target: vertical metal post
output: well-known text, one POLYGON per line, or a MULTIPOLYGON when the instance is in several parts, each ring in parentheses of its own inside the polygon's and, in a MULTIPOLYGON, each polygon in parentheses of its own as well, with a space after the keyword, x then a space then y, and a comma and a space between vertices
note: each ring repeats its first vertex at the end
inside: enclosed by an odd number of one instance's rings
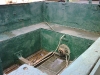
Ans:
POLYGON ((89 0, 89 4, 92 4, 92 0, 89 0))
POLYGON ((2 62, 0 58, 0 60, 0 75, 4 75, 3 74, 2 62))

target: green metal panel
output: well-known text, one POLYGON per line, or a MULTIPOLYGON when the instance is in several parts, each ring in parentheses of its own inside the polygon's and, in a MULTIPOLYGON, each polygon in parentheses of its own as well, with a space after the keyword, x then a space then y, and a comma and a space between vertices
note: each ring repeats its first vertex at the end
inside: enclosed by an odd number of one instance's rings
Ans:
POLYGON ((0 61, 0 75, 3 75, 2 63, 1 58, 0 61))
MULTIPOLYGON (((44 49, 50 51, 54 51, 56 48, 58 44, 60 37, 64 34, 60 33, 54 31, 43 29, 37 29, 39 30, 32 31, 28 33, 17 36, 14 37, 4 41, 1 41, 0 44, 1 48, 0 46, 0 56, 2 60, 3 69, 4 68, 6 68, 15 63, 17 62, 15 61, 16 59, 14 55, 17 52, 22 50, 22 56, 25 57, 26 57, 41 49, 44 49)), ((61 44, 63 43, 68 45, 71 51, 71 60, 75 59, 76 58, 84 52, 84 51, 95 41, 86 39, 73 36, 67 35, 66 33, 66 35, 62 40, 61 44)))
POLYGON ((44 5, 44 13, 43 11, 45 21, 52 23, 56 23, 62 25, 71 27, 76 28, 77 28, 90 31, 95 32, 96 32, 100 33, 100 17, 99 19, 100 13, 100 5, 94 4, 86 4, 82 3, 84 4, 80 3, 82 4, 76 3, 72 3, 56 2, 45 2, 44 5))
POLYGON ((36 2, 28 4, 30 5, 29 9, 30 7, 31 16, 31 20, 32 24, 41 22, 45 21, 43 19, 43 2, 36 2))
MULTIPOLYGON (((71 60, 72 60, 76 58, 84 52, 94 41, 92 40, 81 38, 73 36, 71 36, 66 34, 67 35, 63 38, 65 39, 62 39, 61 45, 63 43, 69 46, 69 47, 71 51, 71 60)), ((54 51, 56 48, 60 39, 60 37, 64 34, 56 32, 50 30, 42 29, 41 30, 41 47, 46 50, 50 51, 54 51)))
POLYGON ((41 22, 43 22, 42 10, 42 6, 43 2, 33 2, 35 3, 20 4, 5 5, 0 5, 0 33, 6 31, 12 30, 26 26, 30 26, 29 25, 41 22))
POLYGON ((15 64, 15 59, 16 61, 14 54, 15 53, 21 50, 22 50, 22 56, 25 57, 29 56, 30 55, 39 50, 40 50, 41 45, 40 40, 40 30, 35 30, 37 31, 34 31, 24 34, 17 36, 7 40, 0 42, 0 55, 2 62, 3 68, 5 68, 13 64, 14 62, 15 64))
POLYGON ((45 21, 53 23, 57 23, 58 24, 67 26, 71 27, 78 28, 86 30, 100 33, 100 17, 99 19, 100 13, 100 5, 94 4, 84 4, 72 3, 56 2, 36 2, 32 3, 20 4, 4 5, 0 5, 0 33, 6 31, 12 30, 26 26, 37 23, 45 21))

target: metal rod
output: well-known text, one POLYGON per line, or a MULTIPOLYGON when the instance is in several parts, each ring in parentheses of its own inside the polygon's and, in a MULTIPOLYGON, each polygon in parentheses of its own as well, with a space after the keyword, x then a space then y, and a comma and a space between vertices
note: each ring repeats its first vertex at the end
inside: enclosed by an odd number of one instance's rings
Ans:
POLYGON ((26 64, 31 65, 33 63, 31 62, 26 59, 22 57, 19 57, 20 63, 22 64, 26 64))
POLYGON ((50 28, 51 29, 54 31, 56 31, 48 24, 50 23, 45 22, 50 28))
POLYGON ((53 54, 53 52, 51 52, 49 53, 37 61, 38 62, 33 63, 33 66, 36 66, 46 60, 50 58, 53 54))
POLYGON ((61 36, 57 47, 54 52, 56 52, 59 47, 63 37, 65 36, 65 34, 61 36))

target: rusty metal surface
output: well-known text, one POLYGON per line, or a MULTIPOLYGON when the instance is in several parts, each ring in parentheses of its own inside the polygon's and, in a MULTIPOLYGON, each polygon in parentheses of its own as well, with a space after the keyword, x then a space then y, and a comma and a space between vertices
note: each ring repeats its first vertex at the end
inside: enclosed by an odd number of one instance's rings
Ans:
POLYGON ((19 64, 15 64, 4 70, 4 73, 7 74, 15 70, 19 67, 21 66, 19 64))
MULTIPOLYGON (((31 62, 36 62, 37 61, 48 53, 48 52, 44 50, 41 50, 39 51, 34 54, 33 54, 26 58, 28 60, 31 62)), ((14 64, 3 71, 5 72, 3 73, 7 74, 15 70, 20 67, 20 64, 14 64)))
POLYGON ((26 58, 29 60, 29 61, 35 63, 36 62, 41 58, 47 54, 48 54, 48 52, 44 50, 41 50, 36 53, 26 58))
POLYGON ((49 75, 56 75, 62 71, 65 67, 66 63, 67 62, 59 57, 60 56, 55 55, 53 56, 49 59, 43 63, 39 66, 37 68, 41 70, 43 72, 47 73, 49 75))
MULTIPOLYGON (((62 71, 65 67, 66 63, 66 61, 62 59, 57 55, 54 55, 47 60, 37 67, 39 69, 43 72, 47 73, 49 75, 56 75, 62 71)), ((33 54, 25 59, 29 60, 31 62, 35 63, 36 62, 44 56, 48 54, 50 52, 48 52, 44 50, 41 50, 39 51, 34 54, 33 54)), ((19 64, 15 64, 10 67, 4 70, 4 73, 7 74, 17 69, 20 65, 19 64)))

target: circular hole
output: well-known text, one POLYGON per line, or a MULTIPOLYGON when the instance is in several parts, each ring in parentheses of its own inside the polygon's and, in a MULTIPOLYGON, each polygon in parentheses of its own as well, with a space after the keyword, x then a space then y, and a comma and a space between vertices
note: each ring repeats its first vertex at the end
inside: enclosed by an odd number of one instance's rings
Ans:
POLYGON ((97 52, 99 51, 94 51, 97 52))
POLYGON ((28 70, 28 68, 26 67, 24 67, 23 70, 28 70))

